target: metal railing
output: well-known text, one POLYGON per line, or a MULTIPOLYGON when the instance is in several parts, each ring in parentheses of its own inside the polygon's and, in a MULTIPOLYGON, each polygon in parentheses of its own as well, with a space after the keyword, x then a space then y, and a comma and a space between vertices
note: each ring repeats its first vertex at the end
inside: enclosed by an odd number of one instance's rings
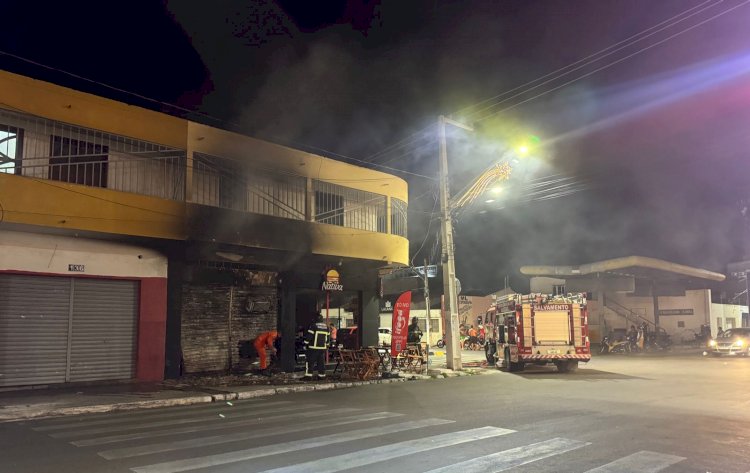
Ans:
MULTIPOLYGON (((165 146, 44 118, 0 107, 0 172, 133 193, 178 201, 186 200, 187 155, 185 150, 165 146)), ((194 152, 190 201, 200 204, 296 220, 304 220, 387 234, 388 212, 385 195, 351 188, 317 179, 309 179, 312 189, 308 189, 308 178, 288 172, 258 169, 232 160, 194 152)), ((394 197, 391 201, 391 233, 407 237, 407 203, 394 197)))
POLYGON ((247 168, 232 161, 200 153, 194 153, 193 176, 193 202, 201 204, 266 215, 299 220, 305 220, 306 192, 306 177, 293 176, 247 168))
POLYGON ((346 227, 384 233, 387 231, 386 224, 386 196, 317 180, 313 180, 314 202, 314 221, 324 223, 346 227))
POLYGON ((408 207, 406 202, 396 198, 391 198, 391 233, 398 236, 407 237, 407 219, 408 207))
POLYGON ((174 200, 184 200, 185 178, 185 151, 156 144, 0 108, 0 171, 34 178, 52 180, 139 194, 174 200))

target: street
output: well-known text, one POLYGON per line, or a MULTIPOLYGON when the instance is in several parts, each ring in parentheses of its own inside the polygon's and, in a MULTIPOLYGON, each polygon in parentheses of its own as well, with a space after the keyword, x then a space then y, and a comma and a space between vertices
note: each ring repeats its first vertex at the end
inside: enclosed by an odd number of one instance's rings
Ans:
POLYGON ((558 374, 553 368, 532 367, 519 374, 492 370, 482 375, 273 396, 269 398, 228 403, 92 415, 0 424, 0 443, 3 453, 0 471, 10 473, 164 472, 339 471, 415 472, 419 471, 620 472, 750 472, 750 452, 746 448, 750 433, 750 411, 746 395, 750 386, 750 360, 742 358, 720 359, 695 356, 646 358, 609 356, 597 358, 574 374, 558 374))

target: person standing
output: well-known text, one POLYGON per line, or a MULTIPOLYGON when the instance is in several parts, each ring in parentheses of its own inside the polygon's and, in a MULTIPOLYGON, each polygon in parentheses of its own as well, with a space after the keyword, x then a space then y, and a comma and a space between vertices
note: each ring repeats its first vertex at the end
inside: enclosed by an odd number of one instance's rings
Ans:
POLYGON ((337 330, 336 326, 332 323, 329 324, 330 338, 330 343, 331 347, 336 348, 337 344, 337 330))
POLYGON ((414 316, 411 323, 408 327, 407 339, 407 343, 419 343, 421 340, 423 334, 418 324, 418 319, 414 316))
POLYGON ((254 347, 259 356, 260 362, 260 370, 264 371, 268 368, 267 357, 267 348, 272 350, 274 355, 276 354, 276 349, 274 345, 275 340, 280 337, 280 333, 275 330, 271 330, 263 333, 256 338, 254 342, 254 347))
POLYGON ((324 321, 322 315, 318 313, 314 322, 310 326, 305 334, 306 360, 304 379, 316 379, 325 378, 325 357, 328 347, 330 332, 328 327, 324 321), (317 376, 313 375, 317 369, 317 376))

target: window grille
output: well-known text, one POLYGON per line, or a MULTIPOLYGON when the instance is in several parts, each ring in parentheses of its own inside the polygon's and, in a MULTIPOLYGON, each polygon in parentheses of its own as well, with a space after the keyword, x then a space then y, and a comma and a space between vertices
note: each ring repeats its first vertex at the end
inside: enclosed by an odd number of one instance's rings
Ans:
POLYGON ((315 203, 314 220, 317 222, 376 232, 385 232, 384 223, 386 199, 384 195, 354 189, 318 180, 313 180, 313 188, 315 195, 315 203))
POLYGON ((405 201, 395 198, 391 198, 391 233, 398 236, 407 237, 407 213, 408 207, 405 201))
POLYGON ((301 220, 305 219, 306 178, 298 176, 255 169, 250 166, 244 168, 239 162, 200 153, 194 153, 193 190, 193 201, 200 204, 292 219, 301 220))
POLYGON ((184 200, 185 172, 185 151, 97 130, 72 125, 7 109, 0 108, 0 172, 9 172, 39 179, 56 180, 175 200, 184 200))

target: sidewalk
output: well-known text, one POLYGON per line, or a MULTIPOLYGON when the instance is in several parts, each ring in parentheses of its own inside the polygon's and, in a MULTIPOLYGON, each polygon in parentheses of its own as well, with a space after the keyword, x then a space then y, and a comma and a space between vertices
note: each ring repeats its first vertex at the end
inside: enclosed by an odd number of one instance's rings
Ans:
POLYGON ((37 418, 149 408, 154 408, 248 399, 286 393, 350 388, 364 385, 403 382, 410 380, 443 379, 449 377, 477 374, 479 370, 468 367, 465 371, 455 372, 445 369, 444 360, 442 365, 431 363, 431 369, 424 374, 400 373, 400 377, 380 378, 367 381, 345 380, 328 378, 321 381, 303 381, 293 374, 279 373, 270 377, 259 375, 222 375, 186 378, 155 383, 119 383, 84 386, 70 386, 0 391, 0 422, 18 421, 37 418))

